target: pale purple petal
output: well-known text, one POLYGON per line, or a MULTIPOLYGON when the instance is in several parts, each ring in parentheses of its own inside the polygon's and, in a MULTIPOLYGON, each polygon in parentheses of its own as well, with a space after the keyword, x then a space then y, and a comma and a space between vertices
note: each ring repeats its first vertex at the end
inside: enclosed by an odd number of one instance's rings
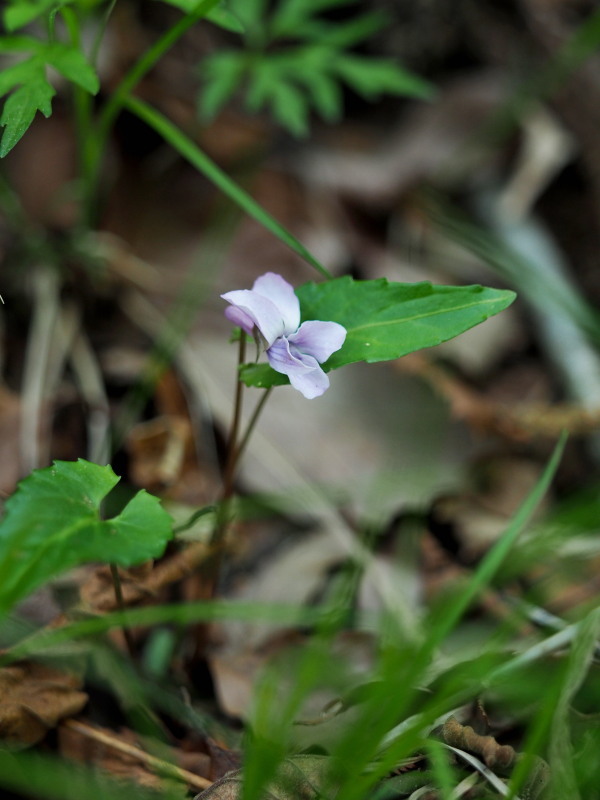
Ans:
POLYGON ((220 296, 244 314, 245 318, 250 318, 259 329, 266 342, 268 347, 279 337, 283 335, 285 326, 281 311, 271 300, 253 290, 234 290, 220 296))
POLYGON ((312 399, 323 394, 329 386, 329 380, 314 357, 302 353, 291 348, 286 338, 279 338, 267 351, 267 357, 270 364, 273 369, 289 377, 291 385, 303 394, 305 398, 312 399))
POLYGON ((299 301, 294 292, 294 288, 278 274, 269 272, 256 279, 253 285, 253 290, 269 300, 280 310, 284 325, 283 335, 287 335, 297 330, 300 323, 300 310, 299 301))
POLYGON ((297 350, 305 354, 313 356, 319 363, 323 363, 335 352, 341 348, 345 340, 347 332, 343 326, 335 322, 313 321, 307 321, 302 324, 297 332, 288 337, 289 341, 293 346, 293 350, 297 350))
POLYGON ((295 372, 289 375, 291 385, 297 390, 301 392, 306 399, 313 399, 321 395, 329 388, 330 382, 328 377, 324 371, 317 365, 314 369, 303 372, 295 372))
POLYGON ((225 310, 224 313, 227 319, 235 325, 243 329, 248 335, 252 335, 254 326, 255 325, 254 320, 239 308, 233 305, 228 305, 225 310))

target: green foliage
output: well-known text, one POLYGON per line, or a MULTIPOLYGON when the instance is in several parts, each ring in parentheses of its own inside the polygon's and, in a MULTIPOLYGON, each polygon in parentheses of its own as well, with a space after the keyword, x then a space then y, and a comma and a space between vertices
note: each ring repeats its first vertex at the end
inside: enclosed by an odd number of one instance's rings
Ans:
MULTIPOLYGON (((49 118, 55 91, 46 74, 47 67, 52 67, 73 84, 91 94, 96 94, 99 89, 99 81, 95 69, 87 60, 79 45, 78 17, 73 15, 70 31, 73 42, 68 44, 55 41, 54 21, 57 13, 66 6, 75 5, 78 12, 85 12, 100 4, 103 0, 11 0, 3 12, 2 17, 6 30, 14 34, 0 38, 0 57, 4 53, 22 53, 26 56, 18 63, 10 63, 0 71, 0 96, 13 92, 5 102, 0 122, 5 128, 0 145, 0 157, 4 156, 17 144, 29 127, 38 111, 49 118), (45 42, 28 36, 18 36, 14 32, 39 19, 44 19, 49 31, 49 41, 45 42)), ((212 22, 231 31, 241 32, 242 28, 237 18, 224 6, 208 9, 205 16, 212 22)), ((201 4, 198 0, 164 0, 189 15, 193 15, 201 4)))
MULTIPOLYGON (((205 17, 205 19, 227 30, 237 33, 243 33, 243 27, 237 17, 224 5, 219 5, 208 12, 205 17)), ((198 0, 165 0, 163 1, 179 9, 187 14, 193 12, 198 5, 198 0)))
MULTIPOLYGON (((11 32, 19 29, 40 17, 53 13, 67 5, 75 5, 84 10, 95 7, 103 2, 103 0, 10 0, 3 13, 3 19, 6 29, 11 32)), ((242 32, 242 27, 237 17, 222 5, 209 11, 206 18, 215 24, 235 32, 242 32)), ((199 0, 163 0, 167 3, 179 9, 187 14, 193 12, 198 5, 199 0)))
POLYGON ((16 602, 57 574, 82 563, 97 561, 109 562, 128 567, 161 555, 172 534, 170 517, 161 507, 158 499, 143 491, 136 494, 119 515, 109 520, 100 519, 100 503, 119 479, 109 466, 100 466, 80 459, 77 463, 56 461, 53 466, 35 471, 21 482, 16 492, 6 503, 5 515, 0 524, 0 613, 4 612, 16 602))
MULTIPOLYGON (((358 361, 371 363, 398 358, 416 350, 436 345, 456 336, 506 308, 516 298, 513 292, 488 288, 476 285, 463 287, 433 285, 427 282, 413 284, 391 283, 384 279, 368 281, 354 281, 349 275, 318 284, 308 282, 297 290, 303 320, 336 321, 347 329, 346 342, 327 362, 324 369, 333 369, 358 361)), ((245 365, 242 370, 243 381, 250 386, 267 387, 286 383, 288 378, 273 371, 269 365, 245 365)))
POLYGON ((296 136, 307 135, 310 111, 315 110, 325 121, 334 122, 340 119, 343 109, 342 83, 369 101, 387 93, 429 98, 434 93, 429 83, 401 68, 391 60, 346 52, 364 41, 385 24, 385 19, 380 13, 369 13, 356 16, 345 22, 333 23, 318 16, 323 12, 348 3, 353 0, 280 0, 271 11, 263 0, 231 0, 229 6, 244 28, 245 49, 220 51, 206 59, 200 70, 205 84, 199 103, 201 116, 208 121, 220 110, 242 84, 246 83, 245 104, 249 111, 256 112, 266 108, 281 125, 296 136))
MULTIPOLYGON (((157 625, 170 621, 183 625, 203 620, 233 619, 305 626, 313 631, 291 655, 271 659, 258 685, 245 744, 244 772, 233 772, 201 794, 202 800, 253 800, 260 797, 328 796, 333 793, 342 800, 407 796, 425 787, 447 789, 475 773, 472 760, 468 769, 442 761, 448 747, 437 744, 441 717, 455 710, 466 711, 471 700, 498 713, 516 690, 528 708, 533 702, 542 712, 535 721, 536 732, 550 744, 550 757, 574 762, 576 786, 552 764, 551 775, 563 787, 568 779, 571 792, 551 796, 596 798, 596 718, 582 720, 572 712, 583 686, 589 691, 592 704, 597 696, 597 680, 592 665, 599 620, 598 611, 592 611, 578 626, 575 638, 556 647, 540 648, 537 636, 520 637, 517 657, 513 641, 498 634, 477 639, 475 655, 465 646, 453 650, 450 636, 472 601, 491 586, 503 562, 510 558, 517 537, 553 479, 564 445, 563 437, 536 486, 503 535, 463 588, 457 588, 451 602, 428 614, 414 642, 403 636, 395 611, 381 621, 378 649, 364 681, 357 685, 351 662, 341 659, 335 645, 336 628, 326 624, 343 594, 310 608, 217 601, 127 609, 127 621, 133 625, 157 625), (338 702, 318 719, 299 725, 307 701, 313 701, 315 692, 336 697, 338 702), (535 652, 535 664, 519 665, 520 657, 535 652), (497 664, 511 668, 508 679, 498 677, 497 664), (315 745, 307 755, 306 742, 315 745), (586 739, 580 741, 582 722, 586 739)), ((95 797, 124 797, 124 790, 145 798, 144 789, 112 787, 110 780, 70 766, 71 775, 61 762, 36 753, 0 754, 0 785, 14 790, 46 797, 79 797, 82 787, 91 786, 95 797)), ((3 656, 13 660, 30 653, 59 655, 59 646, 71 641, 93 653, 94 643, 85 640, 122 624, 122 612, 73 622, 62 628, 40 630, 3 656)), ((540 742, 534 745, 531 728, 511 770, 500 773, 498 766, 487 769, 488 780, 494 778, 499 794, 540 800, 538 767, 548 773, 548 764, 535 754, 543 751, 540 742)), ((161 690, 132 671, 137 701, 146 709, 159 708, 161 690)), ((104 676, 113 685, 128 686, 113 663, 104 676)), ((481 777, 477 788, 482 797, 492 796, 481 777)), ((166 789, 159 797, 173 797, 166 789)))
POLYGON ((32 123, 38 110, 48 118, 51 113, 51 104, 55 91, 47 76, 46 72, 48 65, 56 70, 65 78, 91 94, 96 94, 99 88, 99 82, 95 71, 78 48, 65 43, 55 42, 45 43, 31 37, 14 35, 0 38, 0 53, 30 53, 25 59, 10 65, 0 72, 0 96, 12 92, 5 102, 0 123, 5 128, 0 145, 0 157, 5 156, 21 138, 32 123))
POLYGON ((75 0, 10 0, 3 13, 3 21, 7 30, 12 32, 25 26, 39 17, 48 14, 56 9, 73 2, 75 0))
MULTIPOLYGON (((55 800, 76 800, 87 796, 96 800, 138 800, 157 800, 158 796, 156 791, 136 784, 124 782, 104 772, 89 766, 66 760, 61 762, 45 753, 33 752, 15 753, 8 751, 0 751, 0 781, 3 787, 25 796, 34 797, 46 797, 55 800)), ((183 794, 172 791, 164 796, 165 800, 179 800, 183 794)))

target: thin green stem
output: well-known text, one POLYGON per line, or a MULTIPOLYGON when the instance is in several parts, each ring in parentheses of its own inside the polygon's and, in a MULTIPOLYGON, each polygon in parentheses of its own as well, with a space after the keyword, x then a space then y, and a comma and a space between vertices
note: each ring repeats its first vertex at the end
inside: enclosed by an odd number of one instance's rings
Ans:
POLYGON ((222 500, 227 501, 231 496, 233 492, 233 480, 237 458, 237 443, 241 419, 243 400, 243 394, 245 386, 240 376, 239 370, 245 361, 246 339, 243 330, 240 335, 238 354, 238 374, 234 405, 234 410, 227 443, 227 453, 223 483, 223 491, 222 500))
POLYGON ((90 55, 90 62, 95 69, 96 67, 100 49, 108 24, 108 22, 116 4, 116 0, 111 0, 103 16, 93 43, 90 55))
POLYGON ((86 178, 87 202, 87 222, 90 223, 97 210, 97 186, 99 179, 101 162, 107 140, 115 120, 133 89, 185 32, 201 19, 217 4, 220 0, 200 0, 195 9, 182 18, 148 49, 124 77, 104 107, 98 121, 98 127, 93 145, 94 151, 89 163, 86 178))
MULTIPOLYGON (((118 610, 125 613, 125 605, 122 590, 121 582, 117 566, 114 564, 110 564, 110 571, 118 610)), ((135 659, 135 646, 131 632, 127 625, 124 622, 121 628, 123 633, 128 652, 131 658, 135 659)))
POLYGON ((56 16, 58 12, 58 8, 54 8, 50 13, 48 17, 47 29, 48 35, 48 41, 51 43, 55 41, 55 24, 56 16))
POLYGON ((223 487, 221 500, 218 506, 211 544, 213 548, 213 557, 205 565, 205 569, 211 569, 210 575, 206 575, 207 584, 210 588, 210 594, 214 594, 218 583, 223 557, 223 551, 222 547, 230 520, 230 507, 233 494, 235 473, 243 452, 272 388, 266 390, 263 396, 255 408, 239 445, 238 441, 241 419, 243 393, 245 385, 241 377, 240 368, 245 361, 246 337, 242 330, 240 337, 238 356, 238 374, 233 415, 228 438, 226 463, 224 470, 223 487))
MULTIPOLYGON (((90 158, 92 102, 90 94, 80 86, 73 84, 73 102, 80 178, 85 178, 90 158)), ((80 51, 81 48, 80 22, 72 8, 64 5, 60 12, 67 28, 72 45, 80 51)))
MULTIPOLYGON (((217 514, 215 528, 213 532, 213 545, 222 542, 228 523, 228 515, 231 497, 232 497, 236 470, 260 415, 273 388, 267 389, 257 404, 247 425, 239 445, 237 443, 241 413, 241 398, 244 385, 242 380, 238 378, 234 415, 229 438, 226 464, 224 474, 222 498, 217 514)), ((243 363, 244 356, 243 349, 240 343, 240 354, 239 365, 243 363)))
POLYGON ((211 541, 213 556, 204 566, 204 570, 209 594, 213 595, 217 587, 223 558, 222 546, 229 523, 229 511, 233 492, 238 438, 240 425, 243 399, 244 384, 241 378, 240 369, 245 360, 246 342, 246 334, 240 330, 237 371, 237 380, 233 414, 227 441, 227 450, 223 480, 223 486, 220 503, 218 505, 211 541))
POLYGON ((237 448, 235 455, 234 472, 243 454, 260 415, 274 387, 270 387, 265 390, 260 400, 257 404, 249 421, 244 434, 237 448))

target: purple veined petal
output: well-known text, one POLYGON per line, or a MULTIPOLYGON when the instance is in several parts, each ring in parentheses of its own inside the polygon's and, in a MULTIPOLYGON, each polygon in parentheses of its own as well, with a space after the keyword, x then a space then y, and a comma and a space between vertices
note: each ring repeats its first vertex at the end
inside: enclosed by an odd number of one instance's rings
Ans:
POLYGON ((305 321, 296 332, 288 337, 290 344, 296 349, 305 354, 313 356, 319 363, 323 363, 335 352, 341 348, 345 340, 347 332, 343 326, 335 322, 313 321, 305 321))
POLYGON ((292 286, 279 275, 272 272, 268 272, 254 280, 253 291, 270 300, 279 310, 283 319, 284 325, 283 335, 287 336, 297 330, 300 323, 300 308, 299 301, 292 286))
POLYGON ((224 313, 227 319, 235 325, 239 327, 249 335, 252 336, 255 325, 254 320, 241 309, 233 305, 228 305, 225 310, 224 313))
POLYGON ((328 377, 323 371, 314 357, 310 355, 303 354, 291 348, 286 338, 282 337, 275 342, 267 351, 267 358, 272 368, 277 371, 288 376, 292 386, 303 394, 305 398, 312 399, 323 394, 330 385, 328 377))
POLYGON ((278 338, 283 335, 285 324, 280 309, 270 300, 253 290, 234 290, 220 296, 244 315, 244 319, 249 318, 259 329, 266 342, 268 347, 278 338))

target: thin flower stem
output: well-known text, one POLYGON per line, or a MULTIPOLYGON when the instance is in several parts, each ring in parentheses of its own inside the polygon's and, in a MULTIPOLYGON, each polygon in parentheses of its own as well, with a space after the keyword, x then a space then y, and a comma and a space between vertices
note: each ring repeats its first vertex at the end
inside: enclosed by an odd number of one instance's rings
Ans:
POLYGON ((238 375, 234 406, 234 411, 227 444, 227 454, 224 475, 222 500, 227 500, 233 494, 233 480, 237 458, 237 443, 240 425, 243 400, 243 396, 244 384, 239 373, 239 369, 243 364, 245 360, 246 344, 246 337, 242 330, 240 337, 238 355, 238 375))
MULTIPOLYGON (((92 102, 89 93, 80 86, 73 84, 73 103, 79 165, 79 175, 83 178, 86 173, 88 163, 91 137, 91 126, 92 102)), ((72 8, 64 6, 59 10, 68 31, 71 43, 76 49, 81 49, 81 40, 80 21, 72 8)))
POLYGON ((240 369, 245 360, 246 344, 246 334, 240 330, 237 371, 237 380, 233 415, 227 442, 227 451, 223 479, 223 488, 215 519, 215 523, 212 534, 211 545, 214 549, 214 554, 208 567, 211 571, 210 577, 207 574, 207 585, 209 594, 213 596, 218 583, 223 555, 221 546, 224 540, 229 522, 229 512, 231 500, 233 493, 235 468, 237 461, 237 442, 240 425, 242 408, 244 384, 241 378, 240 369))
MULTIPOLYGON (((124 612, 125 608, 121 582, 117 566, 111 563, 110 566, 110 571, 114 589, 117 607, 119 611, 124 612)), ((132 635, 130 630, 124 623, 122 630, 128 652, 131 658, 134 659, 135 655, 135 647, 132 635)))
POLYGON ((243 392, 245 385, 239 374, 239 369, 245 361, 246 337, 242 334, 240 338, 238 361, 238 378, 233 417, 228 440, 226 461, 223 482, 223 489, 216 516, 216 522, 213 532, 212 545, 218 545, 223 541, 228 525, 230 502, 233 494, 235 473, 242 455, 272 388, 267 389, 255 408, 239 444, 238 443, 242 406, 243 392))
MULTIPOLYGON (((237 440, 239 432, 242 408, 244 384, 240 376, 240 368, 245 359, 246 343, 245 333, 241 330, 239 342, 236 389, 233 416, 228 436, 226 456, 223 477, 223 486, 220 501, 218 505, 211 542, 219 551, 219 546, 223 540, 227 529, 230 501, 233 494, 234 477, 236 462, 237 440)), ((221 556, 217 554, 215 562, 215 576, 219 576, 221 556)), ((216 577, 213 576, 213 589, 216 584, 216 577)))
POLYGON ((245 361, 246 337, 242 331, 240 337, 238 360, 238 377, 232 422, 228 438, 226 462, 224 472, 222 496, 217 510, 211 543, 213 554, 207 566, 210 570, 210 575, 207 579, 210 596, 214 595, 218 583, 223 557, 223 544, 230 520, 230 510, 234 487, 234 480, 237 467, 262 410, 272 390, 272 386, 266 390, 254 410, 239 444, 238 441, 241 419, 243 392, 245 385, 240 375, 240 368, 245 361))
POLYGON ((246 447, 260 415, 274 387, 270 387, 265 390, 260 400, 257 404, 246 428, 246 430, 235 453, 234 473, 237 466, 246 447))

